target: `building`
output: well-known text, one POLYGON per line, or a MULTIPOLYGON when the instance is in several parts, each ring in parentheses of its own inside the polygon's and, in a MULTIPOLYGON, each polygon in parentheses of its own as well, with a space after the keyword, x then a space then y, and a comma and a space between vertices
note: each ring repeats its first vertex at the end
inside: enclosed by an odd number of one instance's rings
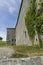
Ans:
MULTIPOLYGON (((26 11, 29 5, 30 1, 31 0, 21 0, 21 3, 19 12, 16 25, 15 27, 16 31, 13 31, 14 35, 13 33, 15 41, 14 42, 16 42, 16 45, 27 45, 31 46, 32 44, 32 43, 29 37, 25 24, 25 18, 24 20, 26 12, 26 11)), ((36 32, 34 40, 34 44, 39 44, 39 39, 38 38, 37 31, 34 32, 36 32)), ((12 41, 8 42, 9 43, 13 41, 12 40, 12 37, 13 36, 9 37, 10 38, 11 38, 10 40, 12 41)), ((9 35, 10 35, 10 34, 7 36, 7 39, 9 35)), ((8 29, 7 28, 7 30, 8 30, 8 29)), ((9 30, 10 30, 10 29, 9 28, 9 30)), ((11 30, 12 30, 12 29, 11 28, 11 30)), ((42 38, 42 40, 43 40, 43 39, 42 38)), ((12 35, 12 33, 11 34, 12 35)))
POLYGON ((27 45, 31 45, 32 44, 29 38, 27 30, 25 24, 25 19, 24 19, 26 11, 28 7, 30 0, 22 0, 20 8, 18 17, 16 27, 16 45, 25 45, 23 44, 27 45))
POLYGON ((7 28, 7 44, 11 45, 15 45, 16 41, 16 36, 15 32, 16 32, 15 28, 7 28))

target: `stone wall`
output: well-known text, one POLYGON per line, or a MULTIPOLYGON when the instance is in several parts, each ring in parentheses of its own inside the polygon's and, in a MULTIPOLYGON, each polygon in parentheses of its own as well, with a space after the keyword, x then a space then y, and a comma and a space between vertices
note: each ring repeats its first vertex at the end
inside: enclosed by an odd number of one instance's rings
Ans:
POLYGON ((16 45, 31 45, 32 44, 29 38, 27 30, 25 24, 25 18, 24 20, 26 12, 26 11, 29 5, 30 0, 22 0, 23 2, 22 3, 22 7, 19 9, 21 10, 19 15, 18 22, 16 26, 16 45))
POLYGON ((7 28, 7 44, 11 45, 15 45, 16 41, 16 32, 15 28, 7 28))
MULTIPOLYGON (((30 0, 22 0, 22 2, 19 14, 17 21, 16 28, 16 45, 32 45, 32 43, 30 39, 26 28, 25 21, 25 17, 26 11, 29 5, 30 0)), ((34 44, 39 44, 39 41, 37 31, 35 31, 35 33, 34 44)), ((37 4, 38 9, 37 7, 38 10, 39 6, 38 4, 39 2, 39 0, 36 0, 37 4)), ((43 37, 42 40, 43 42, 43 37)))
POLYGON ((13 58, 7 59, 9 58, 5 59, 1 59, 0 61, 0 65, 43 65, 43 56, 41 57, 35 57, 23 58, 15 58, 11 59, 13 58))

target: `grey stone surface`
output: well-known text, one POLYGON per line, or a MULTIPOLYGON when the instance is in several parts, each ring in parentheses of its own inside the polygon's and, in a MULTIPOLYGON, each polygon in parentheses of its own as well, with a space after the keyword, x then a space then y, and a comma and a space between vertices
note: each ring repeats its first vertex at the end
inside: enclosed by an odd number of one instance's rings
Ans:
POLYGON ((29 38, 27 30, 25 24, 25 18, 24 20, 26 12, 26 11, 28 7, 30 0, 23 0, 22 6, 20 14, 18 21, 18 23, 16 27, 16 45, 31 45, 32 44, 29 38))
POLYGON ((41 60, 41 58, 39 57, 35 57, 37 58, 31 58, 30 61, 32 65, 42 65, 41 60))
POLYGON ((10 48, 0 48, 0 60, 2 58, 6 58, 11 56, 14 52, 14 50, 10 48))
POLYGON ((9 58, 5 59, 1 59, 0 61, 0 65, 43 65, 43 61, 42 63, 43 59, 43 55, 42 57, 38 57, 26 58, 21 59, 23 58, 13 58, 7 59, 9 58))

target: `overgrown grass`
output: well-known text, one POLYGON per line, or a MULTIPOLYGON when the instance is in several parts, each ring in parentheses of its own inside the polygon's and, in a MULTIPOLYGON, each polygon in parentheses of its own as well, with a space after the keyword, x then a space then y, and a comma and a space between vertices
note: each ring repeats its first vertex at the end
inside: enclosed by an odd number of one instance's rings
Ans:
POLYGON ((28 46, 23 46, 25 45, 21 46, 15 46, 17 45, 14 46, 6 45, 6 42, 4 41, 0 41, 0 47, 2 47, 13 48, 14 52, 11 57, 16 58, 26 57, 37 56, 43 56, 43 48, 40 48, 40 47, 36 45, 28 46))
POLYGON ((13 53, 12 57, 18 57, 16 58, 20 57, 24 57, 37 56, 43 56, 43 48, 39 48, 38 46, 33 47, 35 46, 13 46, 14 51, 14 55, 13 53))
POLYGON ((0 41, 0 48, 2 46, 6 46, 6 42, 4 41, 0 41))

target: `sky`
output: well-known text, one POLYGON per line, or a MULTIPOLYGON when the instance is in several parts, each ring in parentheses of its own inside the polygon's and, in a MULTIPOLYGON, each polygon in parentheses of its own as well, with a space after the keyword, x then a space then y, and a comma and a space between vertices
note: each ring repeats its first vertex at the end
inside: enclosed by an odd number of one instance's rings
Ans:
POLYGON ((13 28, 14 28, 16 24, 17 19, 20 6, 21 0, 0 0, 0 37, 2 37, 5 42, 6 38, 6 30, 7 32, 6 28, 10 28, 8 27, 13 28))

